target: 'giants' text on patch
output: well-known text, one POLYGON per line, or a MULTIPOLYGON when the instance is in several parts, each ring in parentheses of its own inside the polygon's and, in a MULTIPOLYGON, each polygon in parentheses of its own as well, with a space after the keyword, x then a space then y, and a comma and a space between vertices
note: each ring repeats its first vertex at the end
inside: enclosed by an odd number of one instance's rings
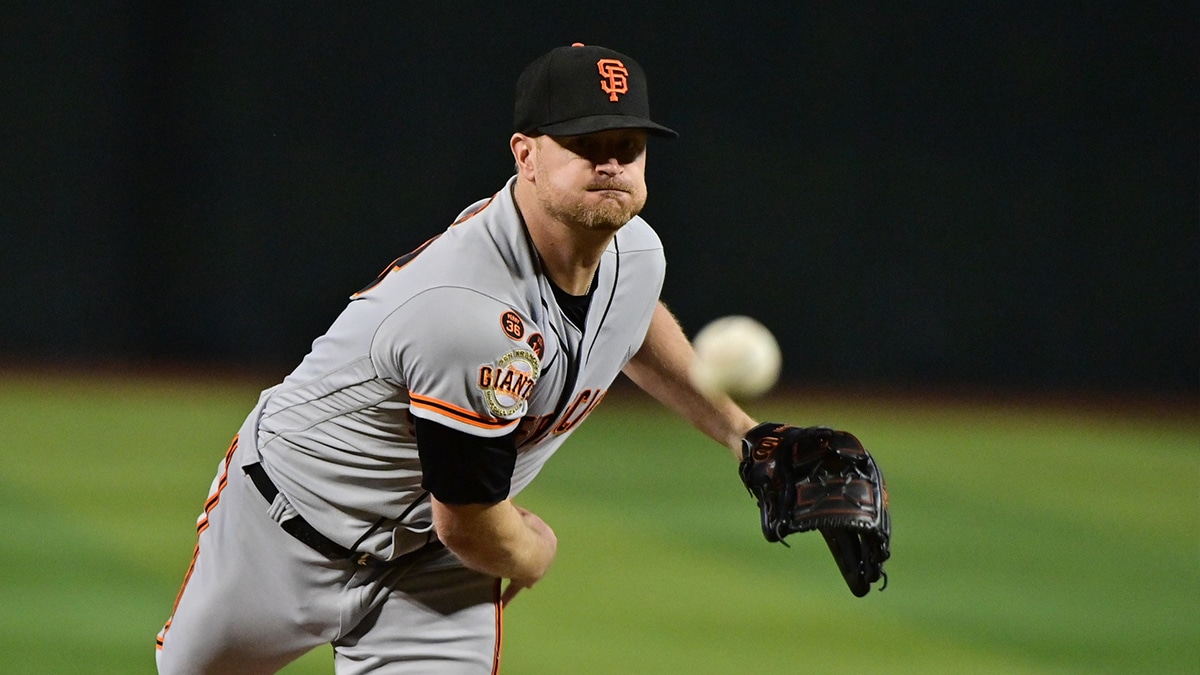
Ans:
POLYGON ((491 412, 498 417, 505 418, 521 412, 532 391, 540 372, 540 363, 538 357, 533 352, 523 349, 517 349, 507 353, 494 363, 481 365, 478 372, 477 386, 483 391, 485 399, 491 412))

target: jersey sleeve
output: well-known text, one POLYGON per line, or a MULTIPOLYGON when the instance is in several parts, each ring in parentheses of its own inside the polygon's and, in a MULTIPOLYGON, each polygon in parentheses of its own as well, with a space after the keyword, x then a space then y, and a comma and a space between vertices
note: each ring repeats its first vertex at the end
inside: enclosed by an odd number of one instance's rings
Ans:
POLYGON ((422 292, 397 309, 382 324, 371 345, 371 357, 379 374, 394 380, 408 390, 412 415, 474 436, 498 437, 513 431, 528 409, 528 400, 540 372, 540 359, 523 339, 535 331, 529 319, 501 301, 467 288, 443 287, 422 292))

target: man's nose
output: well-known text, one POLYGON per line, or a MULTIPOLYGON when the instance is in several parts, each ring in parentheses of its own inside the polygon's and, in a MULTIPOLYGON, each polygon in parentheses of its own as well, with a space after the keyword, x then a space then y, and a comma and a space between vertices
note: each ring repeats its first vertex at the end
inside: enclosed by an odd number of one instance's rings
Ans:
POLYGON ((619 160, 615 157, 610 157, 610 158, 598 161, 596 162, 596 171, 610 175, 616 175, 622 171, 622 166, 619 160))

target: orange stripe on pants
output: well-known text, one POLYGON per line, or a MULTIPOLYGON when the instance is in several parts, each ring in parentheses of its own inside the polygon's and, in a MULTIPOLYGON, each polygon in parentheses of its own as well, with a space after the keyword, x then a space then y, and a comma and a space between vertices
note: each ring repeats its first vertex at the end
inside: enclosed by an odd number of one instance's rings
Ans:
MULTIPOLYGON (((184 591, 193 574, 200 551, 199 535, 207 529, 209 523, 208 516, 219 502, 221 493, 227 484, 229 466, 233 455, 238 446, 238 436, 235 435, 223 461, 223 468, 216 483, 215 488, 206 500, 203 511, 197 523, 197 543, 194 549, 192 559, 176 597, 171 614, 172 619, 177 610, 184 591)), ((157 649, 162 649, 166 634, 171 624, 170 617, 158 635, 156 641, 157 649)))

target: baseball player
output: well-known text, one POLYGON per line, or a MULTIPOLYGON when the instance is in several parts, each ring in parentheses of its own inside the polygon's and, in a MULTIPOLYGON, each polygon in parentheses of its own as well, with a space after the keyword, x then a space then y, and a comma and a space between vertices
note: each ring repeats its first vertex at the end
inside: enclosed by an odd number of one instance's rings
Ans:
POLYGON ((687 381, 691 345, 659 298, 665 266, 661 242, 639 213, 646 199, 645 173, 647 136, 674 137, 676 132, 650 120, 645 73, 633 59, 609 49, 577 44, 552 50, 529 65, 518 80, 511 148, 518 172, 493 196, 469 206, 450 227, 392 265, 357 294, 296 369, 279 384, 263 392, 225 454, 198 523, 198 545, 171 617, 157 637, 160 673, 272 673, 319 644, 332 643, 337 673, 495 673, 499 669, 503 606, 545 576, 556 555, 556 534, 544 520, 513 501, 600 401, 621 372, 741 458, 741 438, 757 423, 728 398, 707 399, 687 381))

